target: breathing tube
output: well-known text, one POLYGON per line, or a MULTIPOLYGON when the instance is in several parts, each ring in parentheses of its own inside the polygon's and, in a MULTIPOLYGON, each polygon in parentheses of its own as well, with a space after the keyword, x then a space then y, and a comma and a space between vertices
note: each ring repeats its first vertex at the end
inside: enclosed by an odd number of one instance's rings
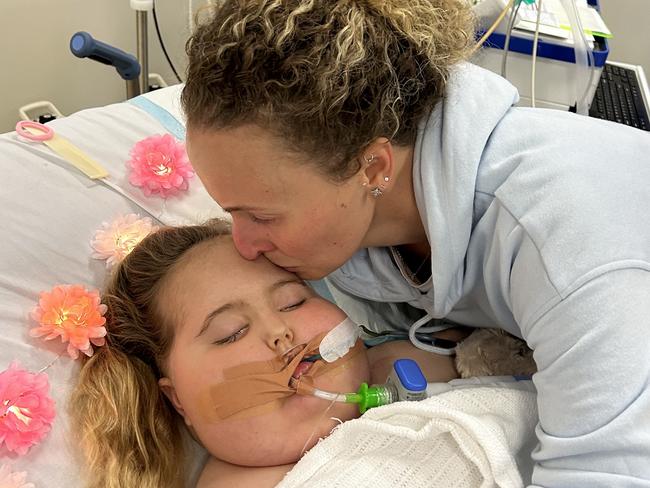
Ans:
MULTIPOLYGON (((446 382, 428 383, 417 362, 411 359, 403 358, 395 361, 385 383, 371 386, 363 382, 356 392, 343 393, 326 391, 311 386, 307 388, 297 388, 297 394, 312 396, 333 402, 357 404, 361 415, 369 409, 401 401, 417 401, 456 389, 493 385, 535 391, 530 376, 498 376, 457 379, 446 382)), ((302 358, 303 362, 314 362, 320 360, 330 363, 346 355, 356 342, 360 335, 361 328, 348 317, 324 337, 319 347, 319 352, 302 358)), ((442 349, 452 354, 454 348, 445 343, 436 345, 434 349, 442 349)), ((291 378, 291 385, 296 387, 299 380, 291 378)), ((436 330, 447 328, 437 326, 436 330)), ((374 337, 381 341, 383 337, 374 337)))
MULTIPOLYGON (((400 401, 417 401, 456 389, 486 386, 498 386, 535 391, 530 376, 492 376, 457 379, 446 382, 440 382, 428 383, 416 361, 404 358, 396 360, 385 384, 374 385, 370 386, 365 382, 361 384, 357 392, 345 393, 330 392, 314 388, 305 393, 328 401, 357 404, 361 414, 365 413, 368 409, 385 405, 400 401)), ((312 356, 304 360, 314 360, 319 358, 312 356)))

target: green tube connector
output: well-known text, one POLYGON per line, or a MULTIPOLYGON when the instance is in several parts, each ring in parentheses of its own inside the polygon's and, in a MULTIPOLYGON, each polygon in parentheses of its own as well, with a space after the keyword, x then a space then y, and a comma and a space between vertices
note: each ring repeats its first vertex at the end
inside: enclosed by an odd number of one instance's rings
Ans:
POLYGON ((377 385, 369 387, 364 381, 360 386, 357 392, 346 394, 346 403, 355 403, 359 405, 359 410, 361 414, 365 413, 368 409, 393 403, 396 399, 395 393, 389 385, 377 385))

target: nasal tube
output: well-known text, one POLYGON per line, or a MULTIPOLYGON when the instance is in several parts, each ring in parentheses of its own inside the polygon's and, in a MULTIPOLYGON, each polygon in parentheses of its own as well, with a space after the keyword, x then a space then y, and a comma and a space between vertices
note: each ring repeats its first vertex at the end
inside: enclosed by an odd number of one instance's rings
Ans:
POLYGON ((357 404, 361 415, 371 408, 386 405, 399 401, 417 401, 456 389, 486 386, 499 386, 536 391, 529 376, 509 376, 477 377, 451 380, 451 382, 427 383, 422 371, 414 360, 408 359, 400 359, 395 361, 391 372, 385 384, 369 386, 363 382, 356 393, 335 393, 313 388, 308 394, 332 402, 350 403, 357 404))

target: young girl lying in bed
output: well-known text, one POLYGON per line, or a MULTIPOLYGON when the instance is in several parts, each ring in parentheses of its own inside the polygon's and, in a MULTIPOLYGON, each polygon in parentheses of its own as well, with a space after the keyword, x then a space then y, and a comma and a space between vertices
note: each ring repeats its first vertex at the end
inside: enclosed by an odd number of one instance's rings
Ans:
MULTIPOLYGON (((355 392, 362 382, 383 384, 394 359, 408 357, 418 361, 429 381, 447 381, 458 376, 451 358, 418 350, 407 341, 390 342, 368 349, 359 343, 340 359, 330 364, 319 374, 310 375, 321 360, 308 369, 302 359, 315 350, 321 337, 347 318, 342 310, 319 296, 300 279, 261 257, 254 261, 243 260, 234 248, 227 224, 214 221, 204 225, 162 229, 143 240, 116 269, 102 301, 108 305, 106 346, 98 349, 84 365, 70 404, 71 419, 86 457, 91 487, 183 487, 183 422, 191 434, 212 455, 201 476, 198 487, 237 486, 274 486, 301 456, 337 424, 334 418, 346 421, 359 416, 356 405, 329 402, 315 397, 295 394, 296 377, 304 373, 299 382, 333 392, 355 392), (261 376, 276 384, 266 394, 261 376)), ((465 335, 462 330, 448 330, 441 334, 456 341, 465 335)))

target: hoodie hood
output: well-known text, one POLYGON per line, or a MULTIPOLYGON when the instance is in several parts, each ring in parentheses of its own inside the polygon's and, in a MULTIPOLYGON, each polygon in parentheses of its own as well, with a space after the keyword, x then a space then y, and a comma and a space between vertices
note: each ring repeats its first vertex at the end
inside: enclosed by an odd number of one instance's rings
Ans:
POLYGON ((519 99, 517 91, 509 82, 491 72, 470 64, 463 64, 452 73, 445 100, 435 108, 432 114, 421 126, 414 153, 413 180, 417 206, 429 241, 432 247, 432 266, 434 317, 444 317, 461 297, 464 271, 464 262, 472 229, 475 188, 478 169, 486 144, 496 125, 519 99))
POLYGON ((461 296, 464 271, 464 262, 472 230, 475 187, 478 169, 484 149, 495 127, 519 98, 515 87, 498 75, 468 63, 456 66, 450 75, 444 99, 438 103, 428 118, 421 122, 414 149, 413 180, 416 203, 429 241, 432 247, 432 284, 425 289, 411 286, 393 263, 386 248, 361 249, 344 265, 330 276, 331 281, 345 291, 360 297, 376 301, 407 302, 424 309, 435 318, 445 317, 461 296), (422 302, 423 294, 427 296, 426 305, 422 302))

